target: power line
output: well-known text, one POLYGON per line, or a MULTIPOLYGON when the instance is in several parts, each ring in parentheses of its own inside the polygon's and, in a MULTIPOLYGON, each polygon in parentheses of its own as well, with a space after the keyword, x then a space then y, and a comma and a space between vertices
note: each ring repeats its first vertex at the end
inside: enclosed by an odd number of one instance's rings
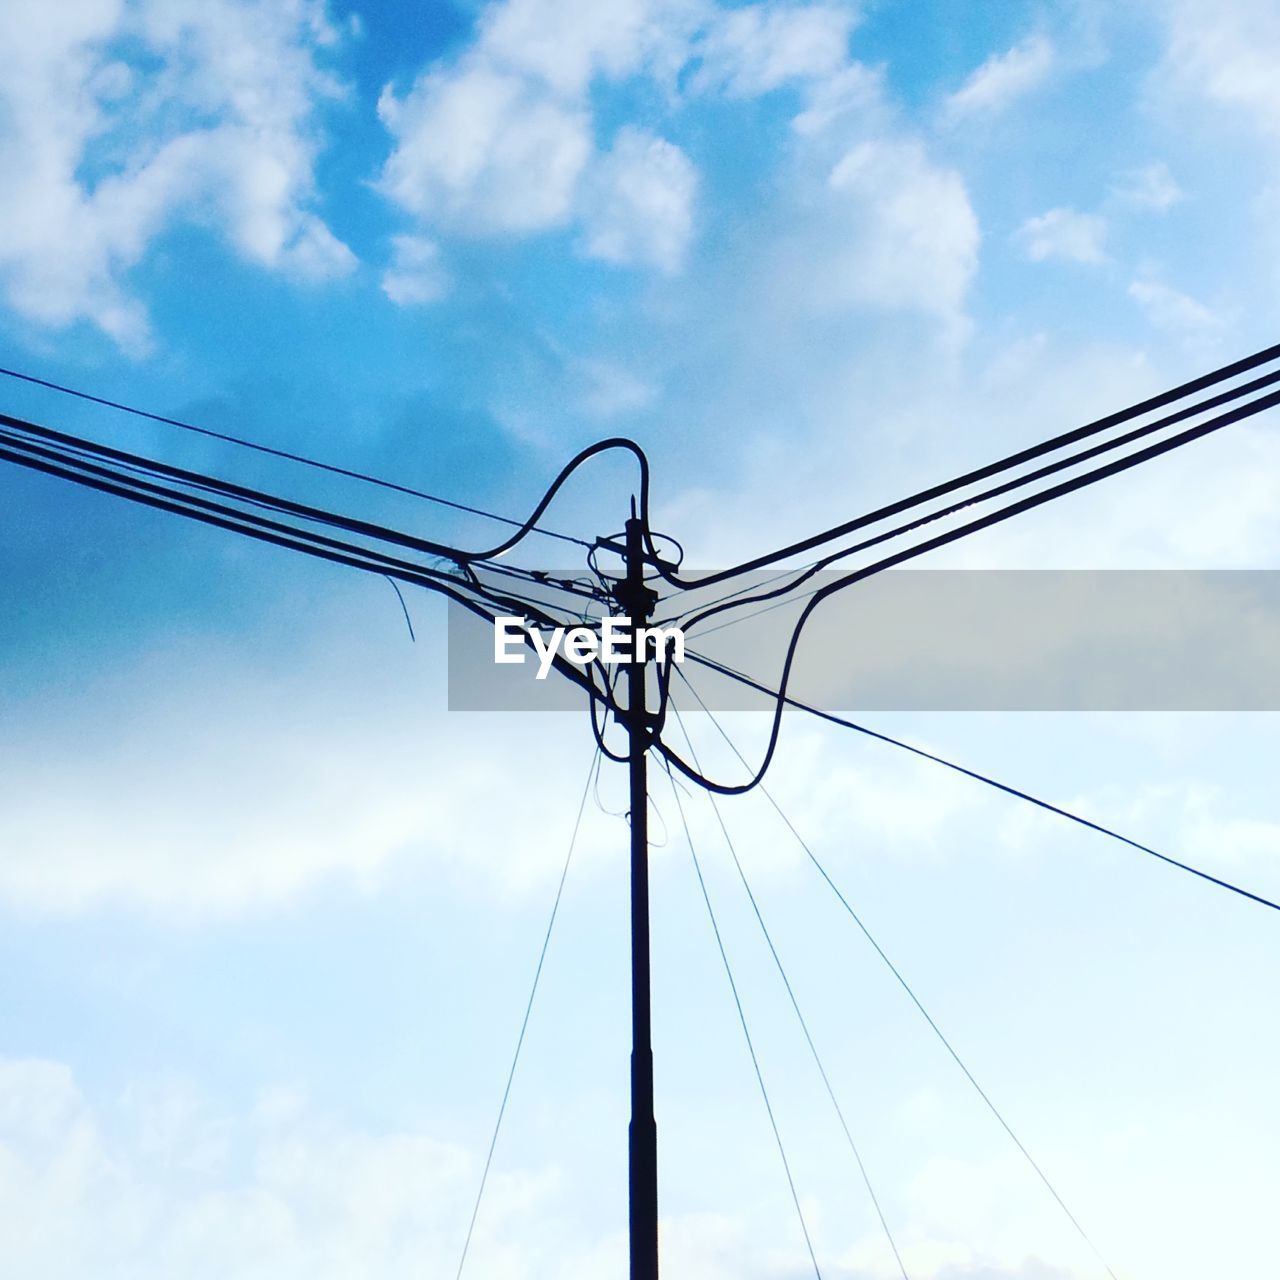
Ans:
MULTIPOLYGON (((331 537, 188 492, 143 480, 129 473, 140 460, 126 454, 124 468, 111 459, 103 466, 63 452, 58 433, 39 428, 41 439, 55 438, 42 446, 0 429, 0 459, 144 505, 333 563, 385 576, 439 593, 489 622, 496 616, 483 606, 519 607, 527 616, 547 625, 557 625, 539 604, 524 597, 485 589, 465 562, 474 554, 392 533, 392 541, 441 552, 439 558, 463 560, 467 579, 369 547, 331 537)), ((180 476, 180 482, 203 492, 228 492, 240 501, 291 515, 295 510, 325 526, 356 529, 378 537, 379 527, 281 500, 191 472, 156 464, 156 474, 180 476)), ((551 661, 559 672, 586 690, 591 699, 608 698, 591 677, 557 653, 551 661)), ((0 413, 0 423, 21 428, 32 425, 0 413)), ((480 567, 497 571, 504 567, 484 564, 480 567)), ((104 450, 108 456, 121 451, 104 450)))
MULTIPOLYGON (((392 556, 380 550, 323 535, 299 526, 263 517, 242 509, 138 478, 131 466, 101 466, 19 439, 0 429, 0 458, 77 484, 259 540, 352 567, 383 574, 459 598, 454 591, 445 590, 445 583, 462 590, 479 590, 480 584, 473 574, 465 581, 434 567, 392 556)), ((360 523, 316 512, 315 522, 328 527, 357 527, 360 523)), ((221 492, 220 485, 194 482, 187 487, 204 492, 221 492)), ((278 510, 271 502, 249 499, 247 504, 258 509, 278 510)), ((493 596, 500 603, 517 597, 493 596)), ((506 566, 486 566, 500 573, 506 566)), ((285 515, 296 504, 284 504, 285 515)))
POLYGON ((761 765, 746 783, 730 786, 715 782, 664 749, 667 758, 691 780, 723 794, 740 794, 759 784, 771 763, 777 744, 785 696, 802 632, 813 612, 824 600, 862 580, 1019 515, 1065 495, 1088 487, 1280 403, 1280 391, 1269 393, 1144 448, 1038 492, 892 554, 859 569, 842 574, 836 580, 810 595, 791 632, 782 666, 769 738, 761 765))
MULTIPOLYGON (((1084 1242, 1089 1247, 1112 1280, 1118 1280, 1115 1273, 1046 1174, 978 1081, 900 971, 886 953, 807 843, 768 790, 762 784, 760 789, 847 913, 884 963, 988 1109, 1021 1153, 1084 1242)), ((708 709, 691 684, 686 680, 688 686, 728 746, 745 766, 745 762, 727 733, 708 709)))
MULTIPOLYGON (((199 473, 169 466, 141 456, 128 453, 0 414, 0 443, 7 443, 27 455, 64 463, 84 473, 102 476, 130 477, 140 491, 178 493, 174 490, 162 491, 146 483, 148 477, 175 480, 185 490, 227 497, 256 510, 286 514, 320 525, 350 531, 425 552, 442 560, 460 557, 465 563, 470 554, 354 519, 320 510, 199 473)), ((546 586, 591 600, 599 600, 599 593, 571 582, 502 562, 484 563, 485 572, 546 586)), ((59 472, 65 478, 76 478, 59 472)))
POLYGON ((1116 412, 980 467, 774 551, 696 580, 669 579, 678 585, 707 587, 749 571, 766 567, 788 557, 813 549, 862 528, 926 502, 946 495, 1161 408, 1247 372, 1280 359, 1280 343, 1116 412))
POLYGON ((530 991, 486 1157, 477 1194, 456 1273, 457 1280, 461 1279, 493 1159, 497 1141, 509 1099, 551 938, 558 914, 568 874, 593 778, 598 772, 600 760, 599 754, 593 750, 591 762, 554 899, 550 916, 539 954, 530 991))
POLYGON ((815 1275, 820 1280, 821 1272, 815 1253, 788 1159, 750 1033, 738 989, 727 954, 676 784, 668 769, 668 774, 704 902, 707 909, 718 949, 727 975, 739 1020, 785 1173, 792 1199, 815 1275))
MULTIPOLYGON (((0 366, 0 375, 50 390, 86 402, 109 408, 139 418, 166 425, 263 454, 423 500, 451 509, 485 518, 512 527, 521 528, 520 521, 401 484, 257 442, 243 437, 194 424, 184 420, 156 413, 17 370, 0 366)), ((554 539, 586 547, 592 545, 583 539, 536 526, 532 531, 554 539)))
MULTIPOLYGON (((787 695, 782 699, 788 705, 826 721, 905 751, 1135 849, 1160 861, 1262 906, 1280 911, 1280 904, 1256 893, 1174 858, 1100 823, 975 770, 842 716, 787 695)), ((686 656, 695 662, 770 698, 777 696, 775 691, 733 667, 687 649, 686 656)), ((697 692, 680 672, 696 698, 697 692)))
MULTIPOLYGON (((750 596, 753 586, 742 587, 700 607, 684 624, 687 629, 723 611, 786 596, 775 605, 754 611, 701 632, 706 635, 814 594, 816 589, 803 596, 787 596, 821 570, 836 562, 1031 484, 1138 441, 1165 429, 1280 382, 1280 368, 1267 373, 1085 449, 1025 473, 978 493, 966 496, 950 504, 852 545, 838 549, 808 564, 773 575, 763 586, 767 586, 795 574, 800 575, 784 586, 750 596)), ((868 516, 862 523, 873 523, 868 516)))
MULTIPOLYGON (((903 1279, 909 1280, 908 1273, 861 1154, 847 1122, 790 981, 759 907, 714 794, 707 794, 736 869, 784 986, 823 1084, 856 1163, 871 1201, 903 1279)), ((687 727, 674 700, 671 705, 694 764, 699 764, 687 727)))
POLYGON ((7 428, 2 435, 8 442, 37 456, 50 457, 60 451, 85 470, 93 471, 95 466, 83 460, 86 455, 97 458, 100 463, 159 478, 294 517, 342 529, 346 532, 391 543, 397 546, 449 560, 460 565, 490 558, 492 553, 465 551, 434 540, 425 539, 365 520, 341 515, 189 469, 177 467, 1 413, 0 427, 7 428))

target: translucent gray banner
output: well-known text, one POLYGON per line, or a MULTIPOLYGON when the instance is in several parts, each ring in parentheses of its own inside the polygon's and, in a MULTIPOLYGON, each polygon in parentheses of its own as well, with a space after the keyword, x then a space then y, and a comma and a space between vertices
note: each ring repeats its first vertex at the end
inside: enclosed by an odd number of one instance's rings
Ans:
MULTIPOLYGON (((888 571, 852 585, 823 601, 810 616, 796 650, 787 692, 795 698, 831 710, 1223 711, 1280 709, 1280 571, 888 571)), ((760 693, 698 663, 704 657, 776 690, 793 628, 811 593, 837 581, 840 575, 827 571, 808 580, 784 603, 750 600, 795 578, 760 573, 660 602, 655 617, 664 621, 678 608, 685 619, 732 590, 735 606, 685 630, 686 657, 681 669, 713 710, 759 709, 768 703, 760 693)), ((523 664, 496 664, 493 628, 452 604, 449 611, 448 697, 450 710, 582 710, 587 695, 553 670, 538 681, 538 660, 531 651, 523 664)))

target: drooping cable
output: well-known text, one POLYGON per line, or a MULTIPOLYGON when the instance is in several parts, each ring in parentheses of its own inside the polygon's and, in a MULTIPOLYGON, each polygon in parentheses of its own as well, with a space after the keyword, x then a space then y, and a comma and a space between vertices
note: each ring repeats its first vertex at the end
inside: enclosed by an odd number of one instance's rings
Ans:
POLYGON ((553 902, 549 920, 539 953, 530 990, 491 1138, 456 1274, 456 1280, 460 1280, 468 1254, 502 1124, 506 1111, 550 943, 592 783, 600 764, 599 754, 593 751, 589 769, 553 902))
MULTIPOLYGON (((761 785, 760 790, 784 824, 795 838, 816 870, 910 1000, 990 1112, 1017 1148, 1083 1241, 1089 1248, 1112 1280, 1118 1280, 1114 1271, 1051 1181, 976 1078, 908 982, 874 936, 808 844, 766 787, 761 785)), ((716 718, 699 698, 702 707, 734 754, 746 765, 736 746, 716 718)), ((698 694, 686 677, 686 684, 697 698, 698 694)))
MULTIPOLYGON (((1175 858, 1091 819, 934 753, 788 695, 785 700, 787 705, 829 722, 912 754, 1132 848, 1171 866, 1264 907, 1280 911, 1279 903, 1175 858)), ((770 698, 775 697, 775 691, 734 668, 688 649, 687 658, 770 698)))
MULTIPOLYGON (((779 955, 730 834, 720 807, 713 793, 707 794, 737 872, 779 974, 811 1055, 845 1137, 903 1280, 910 1280, 900 1252, 857 1144, 853 1136, 782 961, 779 955)), ((697 754, 678 706, 673 699, 671 706, 692 760, 698 765, 697 754)))
POLYGON ((707 909, 717 946, 729 983, 740 1024, 784 1170, 790 1193, 814 1272, 817 1280, 821 1280, 821 1273, 797 1191, 791 1168, 749 1029, 741 999, 693 841, 682 801, 674 778, 667 769, 669 779, 703 899, 707 909))
POLYGON ((416 643, 416 637, 410 613, 399 585, 394 578, 388 575, 383 575, 393 590, 401 607, 411 642, 416 643))

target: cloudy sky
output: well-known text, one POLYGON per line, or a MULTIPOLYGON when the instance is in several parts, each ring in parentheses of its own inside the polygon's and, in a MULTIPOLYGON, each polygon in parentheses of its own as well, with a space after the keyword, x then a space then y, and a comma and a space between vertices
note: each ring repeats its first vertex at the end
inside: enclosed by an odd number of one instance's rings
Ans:
MULTIPOLYGON (((12 0, 0 7, 0 363, 517 515, 572 452, 604 434, 636 437, 655 462, 655 516, 701 566, 735 561, 1274 342, 1280 332, 1280 15, 1266 0, 1020 3, 715 4, 714 0, 401 0, 12 0)), ((412 594, 413 643, 390 587, 8 469, 0 478, 0 1250, 4 1271, 48 1280, 452 1276, 593 750, 581 715, 447 713, 444 612, 412 594)), ((1280 1049, 1273 1009, 1280 944, 1272 914, 837 728, 791 723, 770 787, 1123 1280, 1272 1275, 1280 1049)), ((924 1025, 762 796, 721 806, 913 1280, 1093 1280, 1106 1274, 924 1025)), ((592 789, 466 1274, 498 1280, 625 1275, 626 875, 622 780, 607 766, 592 789)), ((786 1280, 812 1273, 666 779, 654 780, 655 1032, 665 1275, 786 1280)), ((1280 894, 1274 716, 909 714, 874 722, 1273 896, 1280 894)), ((1264 417, 956 549, 940 566, 1280 568, 1280 427, 1264 417)), ((806 1050, 705 797, 683 795, 824 1276, 881 1280, 900 1274, 806 1050)), ((368 494, 6 383, 0 409, 473 545, 491 533, 483 522, 368 494)), ((631 473, 606 461, 567 491, 555 524, 588 536, 617 529, 631 473)), ((713 729, 694 715, 689 729, 706 760, 731 767, 713 729)), ((760 740, 759 717, 729 716, 746 752, 760 740)))

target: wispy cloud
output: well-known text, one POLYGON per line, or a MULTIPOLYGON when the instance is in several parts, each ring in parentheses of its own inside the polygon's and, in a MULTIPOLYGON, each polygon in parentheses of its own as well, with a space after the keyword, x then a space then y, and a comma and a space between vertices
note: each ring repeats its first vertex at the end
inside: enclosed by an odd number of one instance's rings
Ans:
POLYGON ((433 241, 424 237, 405 234, 393 237, 393 262, 382 278, 382 290, 391 301, 401 306, 418 305, 437 301, 447 294, 449 281, 441 259, 440 247, 433 241))
POLYGON ((1184 192, 1164 162, 1156 162, 1131 171, 1121 177, 1114 185, 1111 192, 1113 198, 1127 205, 1156 212, 1164 212, 1185 198, 1184 192))
POLYGON ((920 143, 912 140, 885 140, 863 142, 838 161, 829 176, 829 188, 846 203, 851 232, 845 249, 830 266, 833 287, 860 301, 896 307, 916 307, 944 317, 957 318, 978 263, 979 227, 962 180, 957 172, 931 163, 920 143))
POLYGON ((1137 302, 1151 322, 1159 328, 1185 335, 1204 336, 1218 332, 1224 324, 1223 318, 1199 301, 1163 282, 1151 279, 1136 279, 1128 287, 1129 296, 1137 302))
POLYGON ((622 264, 649 263, 670 274, 680 268, 693 230, 693 204, 697 181, 696 170, 682 150, 650 132, 628 125, 620 131, 609 153, 595 166, 583 203, 583 244, 587 255, 622 264))
POLYGON ((1104 245, 1108 226, 1101 216, 1082 212, 1069 208, 1056 208, 1025 221, 1016 234, 1015 238, 1031 261, 1059 258, 1086 264, 1098 264, 1108 260, 1104 245))
POLYGON ((738 9, 726 9, 716 14, 695 49, 700 65, 693 82, 698 90, 719 89, 730 97, 755 97, 797 80, 826 78, 838 72, 847 60, 849 36, 856 18, 850 9, 833 5, 785 6, 758 4, 738 9))
POLYGON ((974 71, 961 87, 945 99, 943 105, 943 118, 946 123, 955 124, 974 118, 990 118, 1004 111, 1017 100, 1033 90, 1046 80, 1055 65, 1055 50, 1050 41, 1041 35, 1033 35, 1003 53, 993 54, 974 71))

